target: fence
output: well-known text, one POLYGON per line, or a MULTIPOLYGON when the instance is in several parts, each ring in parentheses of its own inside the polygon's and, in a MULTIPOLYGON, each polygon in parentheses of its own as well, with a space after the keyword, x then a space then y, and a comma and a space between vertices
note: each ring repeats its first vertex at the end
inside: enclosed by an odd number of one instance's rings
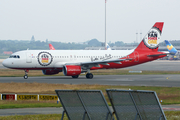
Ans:
POLYGON ((0 94, 1 98, 0 96, 0 100, 35 100, 39 101, 46 100, 54 100, 59 101, 58 96, 54 94, 22 94, 8 93, 2 93, 4 94, 0 94))
POLYGON ((166 120, 166 118, 163 111, 158 99, 156 92, 150 91, 142 91, 124 90, 112 90, 108 89, 110 90, 106 90, 107 94, 113 108, 115 114, 117 118, 117 120, 123 119, 132 120, 166 120))
POLYGON ((64 111, 61 119, 63 119, 64 115, 65 112, 70 120, 87 120, 85 119, 92 120, 111 120, 112 118, 113 117, 108 105, 101 91, 96 90, 92 91, 88 90, 55 90, 59 98, 64 109, 64 111))
POLYGON ((115 114, 117 120, 122 120, 120 119, 129 120, 166 120, 166 118, 160 104, 157 96, 155 92, 151 91, 144 91, 122 90, 116 90, 108 89, 106 91, 114 112, 112 114, 102 93, 101 91, 79 90, 55 90, 59 98, 64 109, 64 111, 61 120, 63 120, 64 114, 66 113, 68 117, 69 120, 86 120, 84 119, 93 120, 110 120, 114 119, 113 114, 115 114))

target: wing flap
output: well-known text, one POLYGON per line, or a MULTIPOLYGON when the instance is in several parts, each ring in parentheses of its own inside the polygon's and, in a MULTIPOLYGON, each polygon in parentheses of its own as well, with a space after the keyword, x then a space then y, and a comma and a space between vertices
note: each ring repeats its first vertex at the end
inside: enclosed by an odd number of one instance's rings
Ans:
POLYGON ((115 59, 107 60, 95 61, 85 62, 81 62, 80 65, 87 65, 96 64, 109 65, 108 63, 111 63, 122 64, 121 61, 129 60, 133 60, 130 58, 128 59, 115 59))

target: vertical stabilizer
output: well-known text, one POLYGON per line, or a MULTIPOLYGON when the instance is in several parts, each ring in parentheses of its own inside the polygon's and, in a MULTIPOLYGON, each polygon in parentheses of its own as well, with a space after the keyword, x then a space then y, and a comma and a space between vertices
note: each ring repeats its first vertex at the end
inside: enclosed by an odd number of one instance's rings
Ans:
POLYGON ((135 50, 136 51, 142 50, 145 51, 158 51, 159 44, 162 31, 164 22, 156 22, 154 25, 145 36, 141 42, 135 50))
POLYGON ((110 46, 107 44, 106 45, 107 50, 111 50, 110 46))
POLYGON ((53 44, 49 44, 49 49, 51 50, 55 50, 55 48, 51 45, 53 44))
POLYGON ((175 55, 177 52, 178 51, 174 48, 176 47, 172 47, 174 46, 167 40, 165 40, 166 45, 168 50, 170 53, 170 54, 175 55))

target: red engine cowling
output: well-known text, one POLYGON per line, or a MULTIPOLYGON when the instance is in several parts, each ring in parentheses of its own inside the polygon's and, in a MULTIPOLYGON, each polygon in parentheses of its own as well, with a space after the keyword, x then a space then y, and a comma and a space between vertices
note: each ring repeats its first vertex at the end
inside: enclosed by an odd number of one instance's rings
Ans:
MULTIPOLYGON (((54 74, 58 74, 61 71, 56 69, 47 69, 47 70, 42 70, 42 72, 44 75, 54 75, 54 74)), ((62 70, 61 70, 62 71, 62 70)))
POLYGON ((65 76, 74 76, 82 74, 81 73, 81 66, 73 65, 66 65, 64 66, 63 67, 63 72, 65 76))

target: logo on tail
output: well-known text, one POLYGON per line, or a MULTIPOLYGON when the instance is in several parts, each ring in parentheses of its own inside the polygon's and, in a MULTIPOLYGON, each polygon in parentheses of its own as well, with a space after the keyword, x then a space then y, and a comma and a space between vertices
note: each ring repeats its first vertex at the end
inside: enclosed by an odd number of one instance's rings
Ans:
POLYGON ((160 29, 158 29, 154 27, 153 27, 145 37, 144 40, 145 45, 149 48, 153 49, 158 47, 160 39, 161 32, 158 30, 160 29))

